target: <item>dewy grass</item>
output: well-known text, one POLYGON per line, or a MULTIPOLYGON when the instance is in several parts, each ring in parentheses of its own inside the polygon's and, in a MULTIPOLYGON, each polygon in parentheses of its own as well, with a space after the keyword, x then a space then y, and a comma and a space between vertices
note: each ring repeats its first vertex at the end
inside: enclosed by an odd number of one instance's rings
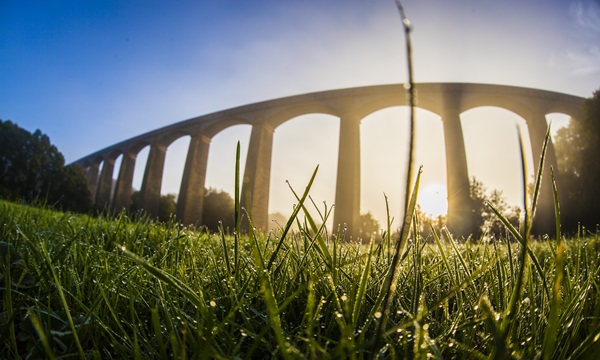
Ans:
MULTIPOLYGON (((377 299, 392 265, 387 240, 367 245, 341 242, 321 231, 306 204, 297 216, 302 229, 289 231, 282 242, 283 231, 239 237, 239 273, 228 273, 225 252, 233 260, 233 247, 223 248, 221 235, 201 232, 172 223, 160 225, 143 218, 139 223, 123 216, 116 219, 94 218, 0 202, 0 235, 21 259, 11 267, 1 256, 0 358, 82 356, 105 358, 229 358, 233 357, 348 358, 433 356, 482 358, 507 355, 517 358, 566 358, 575 354, 581 357, 597 352, 600 329, 599 313, 600 240, 596 235, 557 241, 552 239, 529 242, 529 249, 539 261, 541 274, 533 268, 522 277, 521 291, 513 295, 521 271, 521 258, 515 254, 515 244, 504 238, 492 244, 462 243, 434 235, 434 243, 412 236, 403 255, 403 266, 398 268, 386 328, 377 347, 373 345, 381 309, 377 299), (511 301, 516 302, 509 332, 504 333, 502 325, 511 301), (542 280, 544 276, 551 286, 551 300, 547 298, 542 280), (273 256, 272 267, 266 267, 273 256)), ((235 241, 226 235, 227 244, 235 241)))

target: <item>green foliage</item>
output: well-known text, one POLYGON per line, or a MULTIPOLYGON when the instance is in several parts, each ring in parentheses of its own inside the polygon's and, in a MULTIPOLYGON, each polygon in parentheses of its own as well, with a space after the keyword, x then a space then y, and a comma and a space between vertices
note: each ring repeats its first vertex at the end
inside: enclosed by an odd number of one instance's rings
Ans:
POLYGON ((222 223, 223 228, 232 231, 234 230, 234 199, 227 192, 211 188, 205 189, 202 220, 202 224, 212 231, 215 232, 219 231, 219 224, 222 223))
POLYGON ((379 234, 381 230, 380 225, 370 212, 360 215, 359 220, 358 226, 359 230, 358 234, 359 238, 365 241, 370 241, 371 237, 380 238, 379 234))
POLYGON ((571 119, 568 126, 559 130, 555 138, 554 145, 556 150, 558 166, 558 182, 560 198, 560 204, 563 209, 563 225, 569 232, 575 232, 579 223, 590 229, 595 229, 598 223, 598 214, 600 214, 600 191, 598 187, 600 180, 600 162, 598 162, 598 154, 600 154, 600 90, 594 92, 592 97, 584 101, 581 119, 571 119))
POLYGON ((473 238, 478 239, 484 234, 500 238, 506 235, 506 228, 502 221, 499 219, 489 206, 489 204, 493 205, 511 224, 517 228, 519 227, 519 220, 521 217, 521 209, 516 206, 511 206, 507 203, 502 191, 496 189, 489 191, 482 182, 472 177, 470 183, 470 193, 472 204, 472 219, 474 226, 478 231, 472 234, 473 238))
POLYGON ((159 221, 168 222, 173 216, 176 212, 176 195, 172 194, 161 195, 159 206, 159 213, 158 215, 159 221))
POLYGON ((69 210, 84 212, 91 209, 91 199, 82 170, 75 165, 65 166, 63 156, 55 146, 51 144, 48 136, 37 130, 32 134, 10 121, 0 121, 0 174, 0 197, 13 201, 17 200, 45 202, 52 205, 57 204, 63 208, 69 210))
MULTIPOLYGON (((205 189, 205 193, 203 206, 202 225, 212 232, 219 232, 221 224, 225 230, 233 231, 234 227, 234 200, 227 192, 220 190, 211 188, 205 189)), ((176 210, 176 195, 172 194, 161 195, 159 209, 158 220, 162 222, 168 222, 175 218, 176 210)), ((132 195, 132 201, 129 210, 130 213, 136 213, 141 211, 141 192, 135 191, 132 195)))

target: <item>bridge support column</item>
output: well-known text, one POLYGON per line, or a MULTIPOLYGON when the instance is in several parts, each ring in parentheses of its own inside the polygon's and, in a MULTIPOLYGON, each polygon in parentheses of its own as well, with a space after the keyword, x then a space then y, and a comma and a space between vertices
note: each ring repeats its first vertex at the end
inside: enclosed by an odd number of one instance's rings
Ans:
MULTIPOLYGON (((243 180, 242 191, 240 200, 243 206, 250 215, 253 226, 266 232, 268 228, 268 215, 269 193, 274 128, 269 124, 265 123, 253 124, 243 180)), ((242 221, 242 227, 246 232, 248 229, 248 223, 244 211, 241 218, 246 219, 242 221)))
POLYGON ((94 162, 88 167, 87 171, 87 175, 86 173, 88 187, 91 197, 91 201, 95 204, 99 172, 99 163, 95 162, 94 162))
MULTIPOLYGON (((336 233, 338 226, 347 227, 346 237, 359 233, 360 204, 360 118, 352 114, 345 114, 340 120, 340 128, 338 162, 334 215, 333 232, 336 233)), ((349 237, 345 238, 349 241, 349 237)))
POLYGON ((122 155, 122 160, 116 185, 115 192, 113 199, 113 208, 117 211, 128 210, 131 203, 133 178, 137 154, 127 152, 122 155))
POLYGON ((110 205, 110 198, 111 194, 114 168, 115 159, 108 157, 105 158, 98 185, 96 195, 96 205, 99 209, 103 209, 110 205))
POLYGON ((472 223, 472 202, 470 196, 470 188, 464 140, 460 118, 460 113, 457 98, 454 101, 447 104, 442 115, 446 153, 447 175, 448 210, 447 221, 449 230, 454 234, 461 236, 468 236, 473 232, 472 223))
POLYGON ((201 134, 193 135, 190 142, 181 184, 177 205, 177 214, 178 218, 182 223, 199 225, 202 220, 203 204, 205 192, 205 182, 207 167, 209 146, 211 139, 201 134))
POLYGON ((159 212, 160 201, 162 181, 166 152, 166 147, 158 144, 152 144, 149 153, 141 189, 141 207, 147 213, 152 216, 158 216, 159 212))
MULTIPOLYGON (((532 231, 534 234, 541 235, 547 234, 551 236, 555 235, 555 224, 553 192, 550 166, 554 169, 556 177, 558 172, 557 160, 553 144, 550 140, 546 150, 544 170, 542 170, 542 182, 537 207, 532 226, 532 231)), ((543 144, 548 127, 545 115, 541 112, 534 112, 528 117, 527 121, 532 149, 534 174, 532 179, 527 179, 527 181, 534 181, 538 171, 540 158, 542 153, 543 144)))

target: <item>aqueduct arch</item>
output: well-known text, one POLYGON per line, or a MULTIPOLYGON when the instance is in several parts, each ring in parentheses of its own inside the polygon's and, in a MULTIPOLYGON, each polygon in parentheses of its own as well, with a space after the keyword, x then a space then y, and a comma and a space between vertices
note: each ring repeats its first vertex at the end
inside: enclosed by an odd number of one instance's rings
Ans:
MULTIPOLYGON (((166 149, 170 143, 183 136, 191 136, 179 194, 177 214, 183 223, 196 223, 201 221, 207 162, 211 139, 219 132, 234 125, 247 124, 252 126, 242 189, 242 202, 257 228, 267 229, 270 177, 274 130, 283 123, 298 116, 311 113, 324 113, 340 118, 340 131, 334 219, 334 226, 345 223, 350 230, 357 224, 360 208, 360 122, 369 114, 388 107, 408 105, 405 88, 399 84, 392 84, 333 90, 286 97, 237 107, 197 117, 170 125, 115 144, 76 161, 86 172, 90 189, 98 206, 110 205, 118 210, 127 207, 131 197, 133 173, 137 153, 146 146, 150 148, 141 190, 143 207, 149 214, 157 214, 166 149), (115 158, 123 155, 115 192, 111 200, 110 195, 115 158), (99 165, 104 164, 100 173, 99 165)), ((494 106, 509 110, 523 118, 528 125, 534 158, 537 163, 547 129, 545 114, 560 112, 579 119, 583 98, 549 91, 500 85, 461 83, 417 83, 417 106, 439 115, 443 122, 446 151, 448 199, 448 227, 457 234, 471 233, 469 186, 466 156, 460 114, 475 107, 494 106)), ((544 181, 536 221, 538 232, 551 232, 553 226, 552 193, 549 181, 544 181)), ((550 144, 547 155, 548 163, 556 167, 556 157, 550 144)), ((544 172, 544 179, 550 179, 548 165, 544 172)))

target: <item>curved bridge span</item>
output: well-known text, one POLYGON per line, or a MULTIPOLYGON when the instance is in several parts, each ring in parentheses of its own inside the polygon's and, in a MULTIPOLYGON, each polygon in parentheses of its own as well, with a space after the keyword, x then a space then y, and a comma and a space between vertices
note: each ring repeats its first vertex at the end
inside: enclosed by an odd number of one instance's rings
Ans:
MULTIPOLYGON (((271 164, 274 130, 280 125, 297 116, 315 113, 329 114, 340 118, 339 146, 335 198, 334 226, 345 223, 351 232, 358 222, 360 206, 360 124, 362 119, 374 112, 388 107, 408 105, 405 88, 399 84, 391 84, 324 91, 270 100, 233 108, 185 120, 123 141, 84 157, 76 161, 85 171, 95 204, 100 207, 109 206, 117 210, 127 208, 131 202, 133 174, 137 155, 147 145, 150 149, 141 188, 142 207, 150 214, 158 214, 163 172, 167 147, 180 137, 187 136, 191 138, 182 178, 177 207, 177 216, 184 224, 201 223, 208 155, 211 139, 222 130, 240 124, 249 124, 252 128, 243 182, 241 199, 255 226, 264 229, 268 228, 268 208, 271 164), (123 155, 115 190, 111 191, 115 160, 123 155)), ((448 201, 448 227, 456 234, 469 234, 473 228, 470 220, 471 206, 466 156, 460 114, 475 107, 492 106, 506 109, 522 117, 528 125, 534 160, 539 158, 547 128, 546 113, 562 113, 579 119, 583 98, 549 91, 510 86, 464 83, 417 83, 417 106, 439 115, 442 119, 446 149, 448 201)), ((544 172, 544 180, 535 223, 538 232, 552 232, 553 226, 552 190, 549 181, 549 165, 544 172)), ((548 162, 556 168, 556 157, 550 144, 547 155, 548 162)))

